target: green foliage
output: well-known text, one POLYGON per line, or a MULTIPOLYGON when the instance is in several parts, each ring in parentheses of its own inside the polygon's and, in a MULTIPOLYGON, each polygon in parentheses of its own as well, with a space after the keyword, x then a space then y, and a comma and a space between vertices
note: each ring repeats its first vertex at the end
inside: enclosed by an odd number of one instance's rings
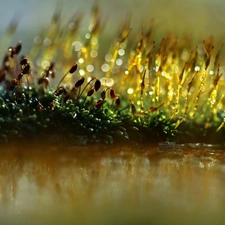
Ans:
POLYGON ((106 101, 102 107, 96 108, 93 103, 96 101, 94 96, 84 106, 84 97, 80 98, 76 105, 73 103, 77 100, 69 99, 66 103, 62 103, 61 96, 55 96, 53 91, 49 89, 45 90, 38 88, 28 88, 25 84, 19 91, 14 91, 6 98, 3 91, 1 92, 0 105, 0 141, 3 142, 21 140, 39 140, 55 142, 74 142, 78 144, 95 143, 104 143, 111 144, 116 141, 134 141, 139 142, 151 140, 153 141, 166 139, 173 136, 173 126, 165 118, 162 113, 150 114, 133 118, 129 106, 118 115, 118 110, 111 104, 110 100, 106 101))

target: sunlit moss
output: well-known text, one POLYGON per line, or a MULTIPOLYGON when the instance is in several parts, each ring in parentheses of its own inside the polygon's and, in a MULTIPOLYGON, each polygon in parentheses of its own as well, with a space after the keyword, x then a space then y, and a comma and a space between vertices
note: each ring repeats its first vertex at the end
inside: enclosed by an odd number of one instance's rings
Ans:
POLYGON ((69 142, 73 141, 83 144, 90 142, 98 142, 111 143, 116 140, 127 141, 159 141, 175 139, 177 141, 196 141, 223 142, 225 117, 224 110, 225 97, 224 92, 224 70, 220 56, 223 45, 215 46, 212 38, 205 39, 196 47, 191 45, 192 41, 190 37, 185 36, 178 38, 170 33, 160 40, 155 40, 153 34, 154 24, 152 23, 135 36, 127 21, 120 27, 117 37, 108 45, 103 44, 102 23, 98 7, 94 7, 92 13, 91 20, 86 33, 81 37, 79 33, 80 23, 83 16, 79 13, 72 17, 66 25, 62 26, 58 14, 53 16, 53 20, 47 30, 34 38, 33 46, 27 56, 21 56, 22 41, 14 47, 9 47, 6 51, 0 71, 1 90, 0 119, 1 141, 20 139, 45 139, 53 141, 57 140, 69 142))

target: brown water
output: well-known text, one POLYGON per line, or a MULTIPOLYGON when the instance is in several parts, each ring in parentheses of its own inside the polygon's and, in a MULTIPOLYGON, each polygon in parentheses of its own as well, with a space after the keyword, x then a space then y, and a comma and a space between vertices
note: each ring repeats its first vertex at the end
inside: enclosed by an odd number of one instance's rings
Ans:
POLYGON ((162 224, 224 224, 225 190, 225 151, 210 149, 191 149, 161 150, 156 146, 112 146, 64 147, 11 146, 1 147, 0 154, 0 224, 76 224, 111 225, 162 224))

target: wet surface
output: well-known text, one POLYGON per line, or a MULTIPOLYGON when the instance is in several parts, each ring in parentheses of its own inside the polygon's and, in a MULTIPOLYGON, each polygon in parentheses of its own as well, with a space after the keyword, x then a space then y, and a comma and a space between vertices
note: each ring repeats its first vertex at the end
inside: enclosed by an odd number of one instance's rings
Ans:
POLYGON ((96 145, 94 146, 78 147, 72 146, 68 147, 62 146, 22 146, 13 146, 1 147, 0 168, 0 218, 1 224, 198 224, 223 224, 225 200, 225 151, 207 147, 197 148, 184 148, 168 149, 156 146, 106 146, 96 145))

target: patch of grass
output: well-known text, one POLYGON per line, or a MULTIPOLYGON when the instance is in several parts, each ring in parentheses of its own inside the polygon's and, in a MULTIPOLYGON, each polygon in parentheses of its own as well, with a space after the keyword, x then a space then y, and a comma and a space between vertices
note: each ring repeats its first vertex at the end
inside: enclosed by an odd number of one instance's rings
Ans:
MULTIPOLYGON (((79 144, 94 143, 111 143, 115 141, 154 142, 170 140, 175 140, 179 142, 223 142, 225 117, 224 110, 225 101, 224 90, 225 83, 224 68, 220 66, 220 54, 223 46, 214 47, 212 38, 205 40, 195 48, 191 47, 191 38, 185 37, 179 39, 172 35, 168 35, 159 41, 154 41, 154 27, 152 22, 140 34, 137 38, 130 38, 132 31, 127 20, 120 28, 117 38, 112 40, 110 46, 103 43, 103 26, 98 7, 94 6, 92 12, 91 20, 84 38, 79 35, 79 28, 83 15, 79 13, 72 17, 66 25, 61 25, 59 11, 55 13, 49 28, 34 38, 34 44, 28 55, 21 56, 22 42, 18 42, 15 47, 9 47, 4 57, 0 72, 0 141, 5 142, 19 140, 45 140, 53 142, 74 142, 79 144)), ((9 29, 5 36, 13 36, 13 30, 9 29)))

